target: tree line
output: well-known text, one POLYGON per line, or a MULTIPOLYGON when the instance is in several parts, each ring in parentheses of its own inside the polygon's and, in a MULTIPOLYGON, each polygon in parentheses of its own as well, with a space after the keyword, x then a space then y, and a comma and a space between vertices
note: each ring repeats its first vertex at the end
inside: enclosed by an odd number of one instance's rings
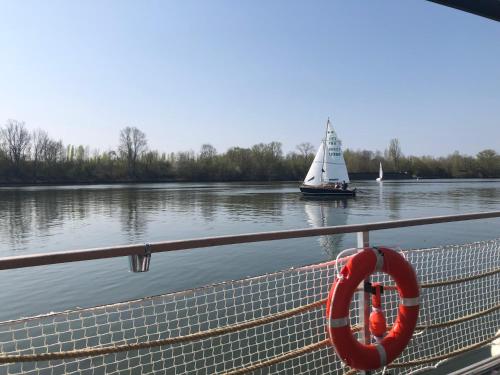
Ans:
POLYGON ((399 173, 414 178, 418 177, 425 178, 500 178, 500 156, 494 149, 486 149, 481 151, 474 156, 461 154, 457 151, 447 156, 438 157, 428 156, 404 156, 398 139, 392 139, 388 147, 384 152, 363 150, 353 151, 348 149, 344 152, 344 156, 348 169, 350 173, 378 173, 380 162, 383 166, 384 172, 395 173, 399 173))
MULTIPOLYGON (((283 153, 281 142, 259 143, 249 148, 233 147, 221 154, 210 144, 203 144, 199 151, 161 152, 149 149, 146 134, 136 127, 124 127, 117 138, 118 143, 116 150, 98 151, 82 145, 64 145, 62 141, 54 139, 43 129, 29 130, 23 121, 9 120, 0 129, 0 183, 85 183, 151 181, 271 181, 302 180, 314 158, 315 147, 309 143, 300 143, 293 152, 283 153)), ((345 150, 344 155, 349 172, 363 174, 378 173, 379 163, 383 164, 385 173, 396 173, 410 177, 437 178, 485 178, 500 177, 500 156, 495 150, 485 149, 473 157, 456 152, 445 157, 418 156, 404 156, 398 139, 392 139, 384 152, 363 150, 345 150)))

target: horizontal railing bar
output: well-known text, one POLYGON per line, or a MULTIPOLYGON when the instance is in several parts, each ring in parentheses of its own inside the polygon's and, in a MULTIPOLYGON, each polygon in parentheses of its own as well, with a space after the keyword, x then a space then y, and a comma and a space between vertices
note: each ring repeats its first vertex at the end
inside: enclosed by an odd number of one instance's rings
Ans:
MULTIPOLYGON (((243 234, 203 238, 150 243, 149 251, 153 253, 166 252, 198 248, 268 241, 326 235, 340 234, 372 231, 451 222, 474 220, 500 217, 500 211, 491 211, 493 212, 474 213, 399 220, 381 222, 325 227, 243 234)), ((63 263, 119 257, 137 254, 145 254, 145 244, 130 245, 109 247, 29 255, 0 258, 0 270, 21 268, 63 263)))

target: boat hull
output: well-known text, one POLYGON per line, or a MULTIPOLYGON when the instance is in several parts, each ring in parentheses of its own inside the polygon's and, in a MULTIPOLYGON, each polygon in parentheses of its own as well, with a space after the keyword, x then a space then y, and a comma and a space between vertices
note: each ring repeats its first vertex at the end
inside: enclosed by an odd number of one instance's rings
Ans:
POLYGON ((343 190, 328 186, 313 186, 301 185, 300 190, 303 195, 310 196, 355 196, 356 194, 356 189, 351 190, 347 189, 343 190))

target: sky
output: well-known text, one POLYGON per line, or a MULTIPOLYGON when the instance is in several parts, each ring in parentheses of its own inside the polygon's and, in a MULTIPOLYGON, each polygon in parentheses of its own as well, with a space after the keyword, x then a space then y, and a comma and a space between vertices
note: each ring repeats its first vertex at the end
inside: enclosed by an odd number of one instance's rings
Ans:
POLYGON ((446 155, 455 151, 471 155, 490 147, 500 152, 500 23, 422 0, 343 0, 294 1, 290 0, 130 1, 0 1, 0 125, 11 119, 24 121, 29 129, 41 128, 66 144, 85 145, 104 151, 117 148, 120 129, 134 125, 146 133, 150 148, 166 152, 198 150, 203 143, 211 143, 220 153, 233 146, 248 147, 261 142, 280 141, 286 153, 304 141, 318 146, 324 134, 326 119, 330 117, 345 148, 384 151, 391 138, 399 138, 404 155, 446 155))

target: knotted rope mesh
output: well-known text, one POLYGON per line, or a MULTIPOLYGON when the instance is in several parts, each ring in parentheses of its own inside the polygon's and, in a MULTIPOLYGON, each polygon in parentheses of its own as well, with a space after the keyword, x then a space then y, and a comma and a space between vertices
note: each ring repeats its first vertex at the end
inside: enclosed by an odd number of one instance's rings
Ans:
MULTIPOLYGON (((90 372, 96 374, 141 373, 174 374, 268 373, 295 374, 342 374, 348 371, 327 342, 324 314, 324 301, 336 276, 337 268, 334 261, 246 279, 110 305, 68 311, 10 321, 0 322, 0 374, 80 374, 90 372)), ((418 331, 403 354, 392 363, 397 373, 409 373, 437 363, 464 350, 491 342, 500 328, 500 239, 463 245, 403 251, 404 256, 415 268, 422 287, 422 300, 418 331)), ((383 305, 389 325, 394 321, 399 299, 396 291, 387 290, 383 296, 383 305)), ((359 292, 351 301, 351 326, 356 327, 359 322, 359 292)), ((377 273, 371 278, 386 285, 393 284, 387 275, 377 273)))

